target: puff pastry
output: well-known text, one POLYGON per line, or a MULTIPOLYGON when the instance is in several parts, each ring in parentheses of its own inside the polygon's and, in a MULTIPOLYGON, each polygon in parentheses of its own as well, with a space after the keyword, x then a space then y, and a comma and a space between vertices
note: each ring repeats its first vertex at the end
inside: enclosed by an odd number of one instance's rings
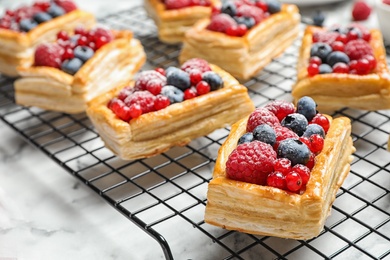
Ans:
POLYGON ((118 85, 127 83, 142 66, 147 59, 140 41, 134 39, 132 33, 128 31, 119 31, 114 33, 116 39, 105 45, 95 52, 94 56, 85 63, 74 76, 55 68, 39 66, 23 67, 18 67, 18 72, 23 77, 15 81, 14 85, 16 103, 27 106, 36 106, 45 109, 69 113, 79 113, 85 111, 87 102, 99 95, 110 90, 118 85))
POLYGON ((48 22, 42 23, 30 31, 26 33, 3 29, 0 29, 0 73, 1 73, 7 76, 14 77, 18 76, 17 67, 22 66, 26 67, 31 65, 33 62, 34 51, 37 45, 43 42, 47 42, 54 41, 58 32, 62 30, 69 31, 73 31, 77 26, 82 25, 86 28, 92 27, 96 22, 95 17, 91 14, 81 10, 75 10, 61 16, 54 18, 48 22))
MULTIPOLYGON (((158 36, 161 41, 167 43, 171 44, 178 43, 182 42, 185 32, 189 29, 199 20, 203 18, 211 16, 212 7, 198 6, 193 6, 185 8, 169 10, 166 9, 165 6, 161 0, 145 0, 144 5, 145 9, 150 17, 154 20, 156 25, 158 29, 158 36)), ((220 6, 221 3, 220 0, 210 0, 211 4, 214 6, 220 6)))
POLYGON ((254 110, 254 106, 247 93, 247 89, 229 74, 217 67, 210 64, 213 71, 220 75, 224 82, 224 87, 206 94, 178 103, 173 104, 161 110, 144 114, 139 117, 126 122, 119 119, 107 106, 108 101, 116 95, 122 87, 100 96, 89 103, 87 113, 92 122, 98 131, 106 146, 121 158, 126 160, 150 157, 161 153, 174 146, 184 146, 192 140, 198 137, 206 135, 217 129, 233 123, 254 110))
POLYGON ((295 5, 283 4, 280 12, 272 15, 252 28, 242 37, 232 37, 220 32, 211 31, 206 29, 207 25, 211 22, 209 18, 203 19, 195 24, 191 29, 186 32, 185 37, 179 59, 181 63, 191 58, 197 57, 205 59, 219 66, 234 76, 243 79, 247 79, 256 74, 270 62, 274 58, 283 52, 295 39, 299 32, 300 15, 298 9, 295 5))
POLYGON ((328 111, 336 110, 345 107, 368 110, 390 109, 390 75, 386 60, 386 53, 383 44, 382 36, 380 31, 376 29, 371 29, 371 39, 369 43, 372 47, 377 62, 377 66, 373 73, 365 75, 359 75, 335 73, 323 74, 319 74, 312 77, 308 77, 307 69, 309 62, 313 33, 324 29, 310 26, 306 28, 302 41, 297 67, 297 81, 292 90, 292 95, 296 101, 303 96, 310 96, 316 101, 319 110, 328 111))
POLYGON ((322 152, 316 156, 315 165, 311 172, 311 176, 305 191, 302 195, 294 194, 274 187, 257 185, 228 179, 225 172, 227 158, 236 146, 239 138, 245 133, 247 118, 242 119, 233 125, 229 136, 220 149, 211 181, 208 186, 207 201, 205 216, 205 222, 230 230, 235 230, 247 233, 295 239, 309 239, 318 235, 323 228, 325 220, 329 214, 338 189, 342 184, 349 172, 353 153, 355 149, 352 144, 350 119, 341 117, 333 120, 327 134, 322 152))

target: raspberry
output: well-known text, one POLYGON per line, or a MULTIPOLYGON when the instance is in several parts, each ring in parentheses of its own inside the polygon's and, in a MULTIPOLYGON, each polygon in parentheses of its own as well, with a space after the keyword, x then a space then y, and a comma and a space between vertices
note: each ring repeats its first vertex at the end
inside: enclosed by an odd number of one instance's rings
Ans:
POLYGON ((352 11, 352 16, 354 20, 358 21, 362 21, 367 19, 370 15, 371 11, 371 7, 364 1, 356 1, 354 5, 352 11))
POLYGON ((282 100, 277 100, 268 104, 264 107, 274 114, 278 119, 281 122, 287 115, 295 112, 295 108, 293 104, 289 102, 282 100))
POLYGON ((148 81, 146 85, 146 90, 147 90, 154 95, 156 95, 160 94, 162 87, 161 82, 158 80, 154 79, 149 81, 148 81))
POLYGON ((168 97, 161 95, 157 95, 154 103, 154 107, 156 111, 160 110, 164 108, 165 108, 170 105, 170 99, 169 101, 168 97))
POLYGON ((268 124, 272 126, 276 126, 280 125, 280 123, 277 117, 271 112, 268 109, 264 108, 257 108, 256 110, 252 112, 248 119, 246 131, 248 132, 252 132, 258 125, 264 124, 268 124))
POLYGON ((124 103, 122 100, 115 98, 113 98, 108 104, 108 108, 112 110, 114 114, 115 114, 121 119, 124 121, 128 121, 131 119, 130 110, 124 103))
POLYGON ((373 52, 372 48, 367 42, 362 39, 358 39, 348 42, 345 46, 345 52, 349 57, 352 60, 357 60, 361 58, 366 55, 372 55, 373 57, 373 52))
POLYGON ((135 92, 136 90, 134 88, 128 87, 126 87, 122 89, 119 93, 117 97, 119 99, 123 101, 129 96, 135 92))
POLYGON ((285 175, 289 172, 291 171, 291 161, 289 159, 285 158, 279 158, 275 161, 274 168, 275 171, 283 173, 285 175))
POLYGON ((89 37, 94 41, 103 41, 110 42, 115 38, 113 34, 109 29, 102 27, 97 27, 89 32, 89 37))
POLYGON ((297 134, 289 129, 280 125, 281 126, 274 126, 274 128, 276 135, 276 142, 274 146, 274 148, 276 151, 278 147, 280 142, 283 140, 290 138, 294 138, 295 139, 299 138, 297 134))
POLYGON ((207 61, 199 58, 194 58, 185 62, 180 68, 188 73, 189 73, 194 69, 200 70, 203 74, 203 72, 211 71, 211 69, 207 61))
POLYGON ((221 32, 225 33, 228 28, 235 26, 237 26, 237 24, 235 20, 230 16, 226 14, 222 13, 220 14, 218 14, 212 17, 210 23, 207 27, 207 29, 212 31, 221 32))
POLYGON ((338 38, 340 34, 336 32, 315 32, 312 37, 314 38, 312 39, 314 43, 317 42, 321 42, 329 44, 333 43, 338 38))
POLYGON ((255 6, 245 5, 241 6, 237 9, 237 16, 240 17, 244 16, 245 17, 252 17, 255 21, 256 24, 260 22, 264 19, 266 18, 265 14, 263 10, 255 6))
POLYGON ((155 68, 155 71, 160 73, 161 75, 166 76, 165 69, 161 68, 155 68))
POLYGON ((255 141, 248 143, 244 143, 237 146, 229 156, 226 165, 226 169, 227 177, 231 179, 240 181, 262 185, 266 185, 266 181, 267 177, 273 170, 273 165, 276 158, 276 153, 269 144, 266 144, 259 141, 255 141))
POLYGON ((155 80, 161 83, 162 86, 166 85, 166 77, 162 75, 158 72, 153 70, 146 70, 148 71, 144 71, 138 74, 138 77, 135 83, 135 88, 141 90, 146 90, 147 85, 149 81, 154 80, 155 80))
POLYGON ((138 91, 127 97, 124 102, 129 107, 134 104, 139 104, 141 107, 142 113, 146 113, 154 111, 154 106, 155 96, 148 91, 138 91))
POLYGON ((35 60, 34 65, 37 66, 46 66, 50 67, 59 68, 61 67, 62 55, 64 51, 64 49, 59 45, 55 43, 44 43, 40 45, 36 48, 35 55, 35 60))
POLYGON ((64 9, 66 13, 70 12, 77 9, 77 5, 71 0, 54 0, 54 3, 64 9))
POLYGON ((165 5, 168 10, 173 9, 178 9, 188 7, 191 5, 191 0, 165 0, 165 5))

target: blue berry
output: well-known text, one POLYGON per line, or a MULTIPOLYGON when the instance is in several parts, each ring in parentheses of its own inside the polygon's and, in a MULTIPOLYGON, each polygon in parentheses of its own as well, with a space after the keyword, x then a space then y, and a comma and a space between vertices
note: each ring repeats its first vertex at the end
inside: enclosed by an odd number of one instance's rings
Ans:
POLYGON ((31 30, 37 26, 39 24, 33 20, 28 19, 24 19, 22 20, 21 20, 19 24, 20 28, 21 31, 26 32, 30 31, 31 30))
POLYGON ((281 141, 277 149, 277 154, 279 158, 286 158, 290 160, 292 166, 299 164, 306 165, 310 158, 310 151, 306 144, 297 139, 290 138, 281 141))
POLYGON ((230 15, 232 17, 234 17, 236 15, 237 11, 236 5, 232 2, 224 2, 222 6, 220 11, 222 12, 220 13, 224 13, 230 15))
POLYGON ((212 71, 207 71, 202 74, 202 80, 207 82, 210 86, 211 91, 213 91, 219 89, 223 87, 223 81, 221 77, 216 73, 212 71))
POLYGON ((45 22, 46 22, 52 19, 52 16, 45 12, 38 12, 40 13, 36 13, 33 17, 34 20, 39 24, 45 22))
POLYGON ((310 55, 311 57, 316 56, 320 58, 323 62, 326 62, 326 59, 328 55, 332 52, 332 48, 329 44, 321 42, 318 42, 313 44, 310 51, 310 55))
POLYGON ((57 5, 53 3, 51 3, 51 5, 47 11, 48 14, 55 18, 56 17, 63 15, 66 13, 64 9, 57 5))
POLYGON ((313 135, 316 134, 320 135, 323 138, 325 138, 325 132, 323 128, 323 127, 317 124, 309 124, 306 129, 304 133, 303 132, 303 137, 308 137, 308 138, 313 135))
POLYGON ((171 67, 172 68, 168 68, 166 72, 167 81, 167 85, 172 85, 180 89, 180 90, 184 91, 190 87, 191 85, 190 77, 189 74, 184 71, 180 69, 171 67))
POLYGON ((184 92, 180 89, 174 86, 170 85, 166 85, 162 88, 161 93, 162 95, 168 97, 169 101, 170 99, 171 104, 176 103, 182 102, 184 99, 184 92))
POLYGON ((254 139, 252 132, 247 132, 249 133, 246 133, 239 138, 237 145, 241 145, 240 144, 252 142, 254 139))
POLYGON ((347 34, 348 30, 348 29, 343 26, 337 25, 332 26, 329 30, 329 31, 334 32, 336 32, 342 34, 347 34))
POLYGON ((87 46, 77 46, 74 50, 74 55, 77 59, 78 58, 84 62, 85 62, 89 59, 94 55, 94 53, 93 49, 87 46))
POLYGON ((294 132, 299 136, 301 136, 304 132, 305 131, 308 124, 308 122, 305 116, 301 114, 297 113, 293 113, 293 114, 288 115, 282 120, 281 125, 288 128, 294 132))
POLYGON ((339 51, 334 51, 328 55, 326 60, 328 65, 330 65, 332 68, 336 63, 341 62, 347 64, 349 64, 350 60, 348 56, 348 55, 343 52, 339 51))
POLYGON ((322 26, 324 22, 325 18, 325 17, 324 13, 319 10, 315 11, 315 12, 312 17, 313 21, 313 24, 317 26, 322 26))
POLYGON ((253 137, 254 139, 271 145, 272 146, 275 144, 276 140, 276 135, 275 131, 272 127, 267 124, 261 124, 254 129, 252 133, 253 133, 253 137))
POLYGON ((319 68, 319 74, 325 74, 332 73, 333 71, 332 67, 329 65, 325 63, 324 63, 320 65, 319 68))
POLYGON ((233 17, 234 19, 237 23, 238 24, 243 24, 249 29, 251 29, 256 23, 254 19, 255 18, 249 17, 242 16, 240 17, 235 16, 237 17, 233 17))
POLYGON ((281 3, 277 0, 267 0, 266 3, 267 1, 268 8, 268 12, 271 14, 273 14, 281 11, 281 3))
POLYGON ((297 113, 299 113, 305 116, 307 120, 307 121, 311 121, 317 113, 317 105, 314 100, 311 97, 305 96, 301 98, 300 98, 297 103, 297 113))
POLYGON ((83 63, 83 61, 78 58, 72 58, 74 59, 67 60, 62 63, 61 68, 63 71, 67 73, 72 75, 76 74, 78 70, 82 67, 83 63))

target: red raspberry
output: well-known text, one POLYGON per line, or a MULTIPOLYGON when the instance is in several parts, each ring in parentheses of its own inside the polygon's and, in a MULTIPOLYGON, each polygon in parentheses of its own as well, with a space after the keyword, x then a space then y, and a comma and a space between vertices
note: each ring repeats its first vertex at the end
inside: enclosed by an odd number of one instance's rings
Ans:
POLYGON ((142 115, 143 112, 141 107, 140 105, 135 103, 136 104, 132 104, 128 109, 129 109, 129 114, 131 118, 136 118, 142 115))
POLYGON ((145 113, 146 113, 154 111, 154 106, 155 96, 148 91, 138 91, 129 96, 124 100, 125 104, 129 107, 133 104, 139 104, 141 107, 143 115, 145 113))
POLYGON ((161 95, 157 95, 155 100, 154 105, 156 111, 163 109, 170 105, 170 101, 168 97, 161 95))
POLYGON ((280 123, 277 117, 271 112, 268 109, 264 108, 257 108, 256 110, 251 113, 248 119, 246 131, 248 132, 252 132, 256 127, 262 124, 268 124, 271 126, 276 126, 280 125, 280 123))
POLYGON ((312 37, 313 42, 321 42, 330 44, 335 41, 337 40, 340 35, 339 33, 335 32, 330 32, 323 31, 319 32, 315 32, 312 37))
POLYGON ((194 58, 185 62, 181 67, 182 70, 187 72, 188 73, 189 73, 194 69, 200 70, 203 74, 203 72, 211 71, 211 69, 208 62, 205 60, 198 58, 194 58))
POLYGON ((200 81, 196 86, 196 90, 198 95, 201 95, 209 93, 211 88, 210 89, 210 85, 205 81, 200 81))
POLYGON ((188 72, 190 77, 191 84, 192 86, 196 86, 202 79, 202 73, 199 69, 195 69, 195 68, 193 69, 188 72))
POLYGON ((383 0, 384 5, 385 4, 390 5, 390 0, 383 0))
POLYGON ((161 83, 162 86, 166 85, 166 77, 162 75, 158 72, 153 70, 146 70, 148 71, 144 71, 138 74, 138 77, 135 83, 135 88, 141 90, 146 90, 147 85, 149 81, 154 80, 155 80, 161 83))
POLYGON ((235 26, 237 26, 237 24, 235 20, 230 16, 229 15, 224 13, 220 13, 212 17, 210 23, 207 27, 207 29, 212 31, 221 32, 225 33, 228 28, 235 26))
POLYGON ((191 3, 189 4, 192 6, 210 6, 211 4, 210 0, 190 0, 191 3))
POLYGON ((289 159, 285 158, 278 158, 275 162, 274 167, 274 171, 280 172, 285 175, 289 172, 291 171, 291 161, 289 159))
POLYGON ((108 104, 108 108, 112 110, 114 114, 124 121, 129 121, 131 118, 130 110, 129 107, 126 106, 122 100, 116 98, 112 98, 108 104))
POLYGON ((296 133, 289 129, 280 125, 278 125, 273 127, 275 131, 276 137, 276 142, 274 145, 274 147, 275 151, 278 147, 280 142, 283 140, 290 138, 298 139, 299 137, 296 133))
POLYGON ((37 47, 34 57, 35 57, 34 65, 37 66, 46 66, 50 67, 59 68, 61 67, 62 57, 64 50, 61 46, 56 43, 43 43, 37 47))
POLYGON ((128 86, 128 87, 123 88, 119 93, 117 97, 119 99, 123 101, 129 96, 135 92, 136 90, 137 89, 128 86))
POLYGON ((151 93, 156 96, 157 95, 161 93, 162 86, 160 81, 155 79, 148 81, 146 85, 146 90, 147 90, 151 93))
POLYGON ((288 115, 295 112, 295 108, 293 104, 289 102, 282 100, 276 100, 266 105, 264 108, 268 109, 271 112, 277 117, 280 122, 288 115))
POLYGON ((161 75, 166 76, 165 69, 161 68, 155 68, 155 71, 160 73, 161 75))
POLYGON ((75 4, 73 0, 54 0, 54 3, 64 9, 66 13, 70 12, 77 9, 77 5, 75 4))
POLYGON ((88 33, 88 37, 90 38, 90 41, 95 41, 93 42, 102 41, 106 43, 111 42, 115 38, 112 32, 108 29, 101 26, 96 28, 95 28, 88 33))
POLYGON ((242 17, 242 16, 247 17, 252 17, 255 21, 256 25, 257 24, 266 18, 266 16, 263 10, 255 6, 245 5, 241 5, 237 10, 237 16, 242 17))
POLYGON ((165 0, 165 5, 168 10, 174 9, 178 9, 187 7, 191 6, 191 0, 165 0))
POLYGON ((352 10, 352 15, 353 19, 357 21, 361 21, 365 20, 369 17, 371 12, 371 7, 364 1, 360 1, 360 0, 356 2, 355 3, 352 10))
POLYGON ((267 177, 273 170, 273 165, 277 155, 270 145, 256 140, 251 142, 238 145, 229 156, 226 165, 226 169, 227 177, 231 179, 240 181, 262 185, 266 185, 266 181, 267 177))
POLYGON ((373 55, 373 51, 371 46, 365 40, 361 39, 357 39, 351 41, 346 44, 344 49, 346 54, 348 55, 351 60, 357 60, 363 58, 363 56, 368 55, 373 55))

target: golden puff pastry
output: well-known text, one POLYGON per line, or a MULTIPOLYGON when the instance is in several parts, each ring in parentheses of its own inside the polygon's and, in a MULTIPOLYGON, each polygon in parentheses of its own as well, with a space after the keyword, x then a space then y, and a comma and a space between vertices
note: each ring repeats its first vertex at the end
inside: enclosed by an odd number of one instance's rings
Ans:
MULTIPOLYGON (((145 0, 144 5, 145 9, 150 17, 154 20, 158 29, 158 36, 161 41, 169 44, 173 44, 182 42, 184 37, 185 32, 189 29, 199 20, 203 18, 209 17, 211 15, 212 7, 210 6, 194 6, 178 9, 167 10, 162 0, 145 0)), ((210 0, 212 6, 220 6, 221 4, 220 0, 210 0)))
POLYGON ((26 33, 4 29, 0 29, 0 73, 7 76, 14 77, 18 76, 17 67, 21 66, 26 67, 32 65, 33 61, 34 51, 37 45, 44 42, 50 42, 56 40, 56 35, 59 31, 63 30, 68 32, 73 31, 76 27, 81 25, 86 28, 92 27, 96 22, 95 17, 90 13, 80 10, 75 10, 55 18, 47 22, 39 24, 38 26, 26 33))
POLYGON ((186 32, 185 37, 179 59, 181 63, 191 58, 197 57, 205 59, 219 66, 234 76, 241 79, 247 79, 255 75, 269 63, 274 58, 282 53, 295 39, 298 35, 299 31, 300 16, 298 8, 294 5, 287 4, 283 4, 281 11, 269 17, 253 27, 243 37, 235 37, 219 32, 208 30, 206 28, 210 22, 209 18, 203 19, 195 24, 191 29, 186 32))
POLYGON ((15 92, 15 97, 16 103, 26 106, 36 106, 45 109, 69 113, 76 113, 85 112, 88 102, 97 96, 110 90, 119 84, 123 84, 128 83, 145 62, 146 58, 143 47, 137 39, 134 39, 132 33, 128 31, 116 31, 114 40, 97 50, 91 59, 86 62, 75 75, 71 75, 61 70, 56 68, 40 66, 22 67, 18 67, 18 72, 22 77, 14 82, 15 92))
POLYGON ((307 69, 309 62, 313 33, 324 29, 316 27, 308 26, 303 37, 297 67, 297 81, 291 90, 295 101, 304 96, 310 96, 315 100, 318 105, 318 110, 327 111, 336 110, 345 107, 368 110, 390 109, 390 75, 386 60, 386 53, 383 44, 382 36, 380 31, 376 29, 371 29, 371 39, 369 43, 373 50, 377 63, 376 69, 372 73, 365 75, 356 75, 344 73, 338 73, 320 74, 310 77, 308 75, 307 69))
POLYGON ((224 87, 222 88, 194 98, 170 105, 164 109, 144 114, 139 117, 126 122, 119 119, 107 106, 110 99, 116 96, 122 87, 100 96, 89 103, 87 113, 105 144, 113 153, 126 160, 150 157, 166 151, 174 146, 183 146, 189 143, 193 139, 206 135, 217 129, 231 124, 254 110, 254 106, 248 95, 246 88, 230 75, 216 66, 209 64, 213 71, 220 75, 224 82, 224 87))
POLYGON ((227 159, 237 144, 238 139, 246 132, 247 118, 242 119, 233 125, 229 136, 220 149, 211 181, 208 186, 207 201, 205 216, 205 222, 223 228, 253 234, 295 239, 309 239, 318 235, 322 230, 326 219, 329 214, 337 192, 349 172, 352 159, 352 154, 355 150, 350 136, 351 132, 351 124, 349 118, 341 117, 333 120, 327 134, 322 152, 316 156, 315 165, 311 172, 311 176, 307 184, 305 192, 301 195, 269 186, 264 186, 228 179, 225 172, 227 159))

